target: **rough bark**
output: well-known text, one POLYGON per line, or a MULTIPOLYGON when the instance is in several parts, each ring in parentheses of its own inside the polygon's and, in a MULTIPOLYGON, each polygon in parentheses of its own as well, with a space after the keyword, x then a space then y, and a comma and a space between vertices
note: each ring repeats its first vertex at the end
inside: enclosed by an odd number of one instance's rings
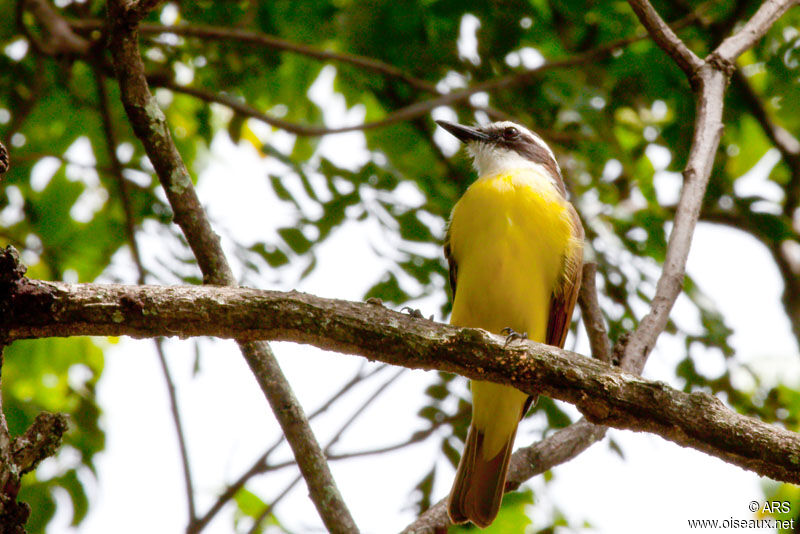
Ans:
POLYGON ((676 443, 700 450, 746 469, 782 481, 800 483, 800 435, 730 411, 720 400, 704 393, 683 393, 662 382, 650 381, 579 354, 532 342, 504 348, 504 340, 483 330, 457 327, 414 318, 379 305, 327 299, 301 293, 222 287, 99 285, 35 281, 19 278, 6 295, 0 295, 0 306, 6 310, 0 321, 0 331, 10 339, 80 335, 177 336, 183 338, 202 335, 247 340, 291 341, 411 368, 450 371, 470 378, 508 384, 526 392, 543 394, 574 404, 591 423, 654 433, 676 443))

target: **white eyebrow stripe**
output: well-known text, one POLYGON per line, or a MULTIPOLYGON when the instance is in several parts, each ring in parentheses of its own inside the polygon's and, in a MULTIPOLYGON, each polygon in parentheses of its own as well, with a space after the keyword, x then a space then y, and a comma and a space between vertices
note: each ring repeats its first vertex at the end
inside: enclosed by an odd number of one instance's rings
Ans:
POLYGON ((561 169, 553 152, 544 140, 539 136, 525 127, 510 121, 500 121, 479 128, 483 131, 490 134, 497 141, 474 141, 467 144, 469 150, 473 157, 473 163, 480 176, 489 175, 509 170, 526 168, 533 169, 547 177, 552 184, 562 195, 566 196, 566 190, 561 173, 561 169), (502 138, 503 130, 510 127, 517 129, 521 133, 516 140, 502 138))
POLYGON ((526 136, 540 147, 546 151, 558 168, 558 162, 552 150, 541 137, 524 126, 510 121, 499 121, 486 126, 489 128, 500 130, 508 127, 512 127, 516 128, 522 132, 522 134, 526 136))

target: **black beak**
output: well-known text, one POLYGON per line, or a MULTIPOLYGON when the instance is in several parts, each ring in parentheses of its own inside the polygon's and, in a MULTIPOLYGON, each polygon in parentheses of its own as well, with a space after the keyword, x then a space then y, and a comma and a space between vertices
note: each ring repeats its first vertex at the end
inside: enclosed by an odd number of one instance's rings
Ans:
POLYGON ((436 120, 435 122, 444 129, 453 135, 461 141, 466 143, 472 141, 490 141, 490 136, 489 135, 477 128, 462 125, 441 120, 436 120))

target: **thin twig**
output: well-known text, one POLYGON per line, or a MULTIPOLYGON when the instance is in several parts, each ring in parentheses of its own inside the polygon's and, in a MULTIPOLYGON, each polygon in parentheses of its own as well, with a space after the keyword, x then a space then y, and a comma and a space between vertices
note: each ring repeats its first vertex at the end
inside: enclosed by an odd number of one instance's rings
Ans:
MULTIPOLYGON (((179 85, 170 80, 152 78, 150 83, 190 95, 205 101, 220 103, 238 112, 300 136, 317 136, 374 129, 417 118, 440 106, 465 102, 473 109, 483 111, 495 119, 509 118, 506 113, 487 107, 474 105, 467 99, 475 93, 495 91, 513 86, 532 82, 538 74, 551 69, 569 67, 597 59, 637 41, 647 38, 647 34, 622 38, 570 58, 550 62, 538 67, 477 84, 470 88, 443 94, 434 84, 414 77, 393 66, 371 58, 322 50, 306 45, 294 43, 262 33, 206 26, 170 26, 141 24, 138 30, 156 33, 172 33, 199 37, 223 39, 235 39, 276 49, 285 50, 323 60, 341 61, 403 80, 413 87, 434 94, 438 97, 415 103, 395 111, 380 120, 367 123, 336 128, 316 127, 292 123, 261 112, 234 98, 200 89, 179 85)), ((80 21, 61 19, 59 27, 70 33, 72 40, 80 39, 72 30, 95 30, 103 27, 99 21, 93 20, 80 21)), ((678 29, 691 23, 698 15, 692 13, 673 24, 671 28, 678 29)))
MULTIPOLYGON (((264 472, 267 467, 267 461, 269 457, 285 440, 283 433, 237 480, 227 486, 204 515, 188 525, 186 530, 187 534, 193 534, 201 531, 236 493, 253 477, 264 472)), ((355 375, 335 392, 307 418, 311 421, 325 412, 351 389, 358 384, 388 368, 386 363, 376 367, 367 373, 363 373, 363 367, 358 370, 355 375)), ((297 465, 293 461, 291 465, 297 465)))
POLYGON ((733 82, 736 88, 740 90, 749 108, 750 112, 757 120, 765 133, 780 152, 782 157, 788 168, 791 176, 786 188, 786 196, 783 208, 784 215, 791 218, 800 201, 800 142, 789 132, 774 122, 770 117, 761 99, 741 70, 737 69, 733 76, 733 82))
MULTIPOLYGON (((151 84, 196 97, 204 101, 222 104, 243 115, 254 118, 299 136, 319 136, 343 133, 354 131, 365 131, 388 126, 400 122, 411 120, 428 113, 437 107, 452 105, 467 100, 476 93, 496 91, 533 82, 538 76, 547 71, 579 65, 609 55, 614 51, 646 37, 638 35, 617 40, 592 50, 563 59, 550 61, 538 67, 479 83, 467 88, 440 95, 430 99, 417 102, 389 113, 383 118, 375 121, 334 128, 309 126, 289 122, 258 111, 241 100, 228 95, 215 93, 201 89, 180 85, 169 79, 162 77, 150 77, 151 84)), ((696 15, 692 14, 675 24, 676 28, 684 26, 694 19, 696 15)))
POLYGON ((42 27, 48 38, 46 41, 40 40, 26 28, 21 18, 18 25, 25 29, 26 36, 31 42, 34 49, 47 55, 65 55, 86 56, 89 52, 90 45, 88 41, 78 36, 72 31, 67 22, 53 7, 48 0, 19 0, 17 6, 20 14, 27 7, 42 27))
POLYGON ((298 475, 271 501, 254 521, 253 526, 248 530, 248 534, 253 534, 259 532, 258 528, 263 522, 272 512, 279 502, 283 500, 289 493, 303 478, 299 475, 298 475))
POLYGON ((711 55, 732 64, 742 53, 751 48, 788 9, 798 4, 798 0, 766 0, 740 30, 723 41, 711 55))
MULTIPOLYGON (((404 368, 400 368, 391 376, 375 389, 375 390, 368 398, 364 400, 345 422, 341 425, 337 431, 329 440, 324 449, 326 457, 332 446, 336 444, 344 433, 383 392, 403 374, 407 370, 404 368)), ((261 524, 275 506, 276 502, 274 500, 262 513, 248 532, 248 534, 254 534, 260 531, 261 524)), ((264 471, 269 471, 273 470, 273 466, 268 466, 264 471)), ((288 491, 296 482, 297 478, 286 491, 288 491)), ((287 465, 295 464, 297 462, 289 462, 287 465)), ((279 498, 283 497, 284 493, 282 493, 279 498)))
MULTIPOLYGON (((396 78, 417 89, 432 93, 438 92, 435 84, 410 75, 397 67, 372 58, 346 53, 320 49, 308 45, 292 42, 272 35, 235 28, 229 28, 192 24, 168 26, 156 24, 145 23, 138 26, 140 34, 170 34, 207 39, 234 41, 261 46, 276 50, 291 52, 324 61, 333 61, 352 65, 384 75, 391 78, 396 78)), ((102 29, 104 23, 99 20, 73 20, 67 22, 74 29, 80 31, 90 31, 102 29)))
MULTIPOLYGON (((569 461, 603 438, 606 432, 606 427, 595 425, 582 419, 568 427, 559 430, 547 438, 530 446, 519 449, 512 456, 508 472, 506 492, 518 488, 523 482, 556 466, 569 461)), ((402 534, 419 534, 435 532, 439 529, 446 527, 450 522, 446 510, 446 499, 442 499, 422 514, 403 530, 402 534)))
MULTIPOLYGON (((642 320, 625 347, 624 369, 637 373, 641 372, 647 356, 667 324, 671 309, 681 291, 690 246, 721 135, 722 123, 723 98, 736 56, 744 50, 743 43, 755 44, 756 36, 762 36, 778 16, 794 3, 787 0, 780 2, 768 0, 744 26, 739 33, 746 32, 746 38, 731 36, 709 55, 700 68, 686 73, 691 78, 696 100, 696 113, 692 145, 686 166, 683 173, 684 181, 667 247, 664 265, 649 312, 642 320)), ((641 16, 650 21, 645 24, 649 30, 658 14, 647 13, 641 16)), ((630 4, 646 5, 645 9, 653 10, 645 0, 630 0, 630 4)), ((685 45, 672 42, 673 49, 685 49, 685 45)))
POLYGON ((666 52, 686 74, 691 82, 695 72, 704 62, 693 53, 661 18, 648 0, 628 0, 629 4, 656 44, 666 52))
POLYGON ((611 357, 611 348, 602 312, 598 300, 595 278, 596 278, 597 264, 593 262, 586 262, 583 266, 582 280, 578 300, 581 309, 583 321, 590 343, 592 357, 609 363, 611 357))
MULTIPOLYGON (((138 277, 138 282, 141 286, 146 283, 146 271, 143 264, 135 232, 135 222, 133 212, 129 185, 123 174, 123 167, 116 154, 117 140, 116 133, 112 119, 110 105, 105 85, 105 77, 102 70, 98 65, 94 63, 94 70, 97 87, 100 113, 102 120, 106 142, 106 147, 112 173, 116 182, 124 214, 126 235, 133 259, 137 269, 138 277)), ((168 393, 171 414, 177 437, 182 464, 189 520, 190 524, 196 517, 196 510, 192 477, 188 453, 187 441, 185 436, 175 387, 164 352, 162 338, 154 338, 154 344, 168 393)))
POLYGON ((382 393, 400 377, 406 370, 405 368, 400 368, 379 386, 375 390, 368 398, 364 400, 361 404, 341 426, 335 434, 331 437, 324 450, 327 455, 332 447, 339 441, 344 433, 382 393))
POLYGON ((183 428, 182 419, 180 412, 176 389, 166 357, 163 345, 163 338, 155 338, 154 343, 160 366, 167 390, 170 404, 170 410, 177 436, 183 471, 185 489, 187 496, 187 503, 189 520, 190 524, 197 516, 194 494, 194 487, 192 479, 187 442, 183 428))
MULTIPOLYGON (((173 141, 164 116, 148 87, 138 46, 138 34, 123 0, 113 0, 108 3, 109 42, 124 106, 131 123, 159 177, 174 213, 175 222, 180 226, 201 268, 206 284, 235 285, 236 281, 220 245, 219 237, 215 234, 194 189, 191 178, 173 141)), ((300 470, 308 486, 310 495, 326 527, 332 532, 355 533, 358 529, 337 488, 323 454, 299 403, 285 378, 271 349, 265 342, 241 342, 240 348, 278 420, 297 459, 300 470)))
POLYGON ((468 410, 462 410, 453 415, 432 422, 429 427, 415 432, 407 439, 394 444, 377 447, 375 448, 336 454, 328 454, 328 460, 344 460, 354 458, 381 454, 398 450, 423 441, 435 433, 438 429, 446 424, 450 424, 464 416, 468 410))
POLYGON ((146 284, 146 271, 144 267, 136 238, 135 219, 133 213, 129 181, 125 179, 122 165, 117 155, 116 150, 118 146, 116 132, 113 124, 110 104, 105 86, 105 75, 100 67, 93 65, 99 103, 99 110, 102 122, 106 143, 106 151, 109 159, 110 171, 115 180, 124 214, 124 223, 126 236, 138 275, 138 284, 146 284))

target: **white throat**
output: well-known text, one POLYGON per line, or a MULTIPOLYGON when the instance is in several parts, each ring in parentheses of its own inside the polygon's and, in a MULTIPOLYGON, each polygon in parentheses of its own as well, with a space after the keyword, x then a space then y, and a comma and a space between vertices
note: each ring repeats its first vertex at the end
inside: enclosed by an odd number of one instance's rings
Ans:
POLYGON ((470 143, 468 148, 473 157, 473 164, 477 172, 479 177, 483 177, 513 170, 530 169, 548 178, 552 185, 558 189, 558 185, 551 173, 541 164, 530 160, 522 156, 515 151, 482 143, 470 143))

